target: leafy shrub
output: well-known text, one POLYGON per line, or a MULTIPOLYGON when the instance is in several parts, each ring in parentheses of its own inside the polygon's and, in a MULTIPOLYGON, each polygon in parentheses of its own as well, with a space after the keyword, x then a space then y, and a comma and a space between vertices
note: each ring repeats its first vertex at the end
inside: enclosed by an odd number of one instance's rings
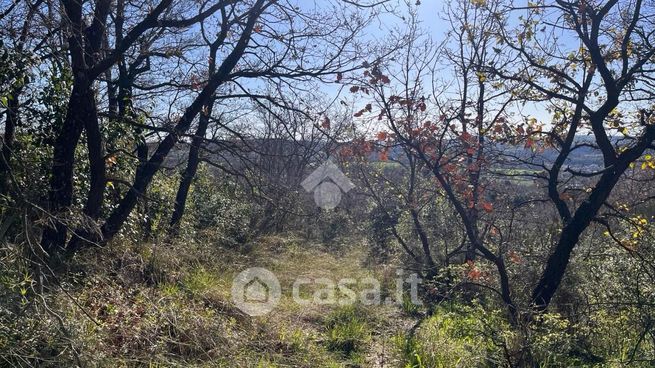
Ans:
POLYGON ((250 226, 253 210, 250 204, 242 198, 239 186, 233 182, 222 180, 201 165, 194 180, 189 199, 186 224, 200 234, 207 233, 217 236, 224 244, 231 245, 244 244, 250 237, 250 226))

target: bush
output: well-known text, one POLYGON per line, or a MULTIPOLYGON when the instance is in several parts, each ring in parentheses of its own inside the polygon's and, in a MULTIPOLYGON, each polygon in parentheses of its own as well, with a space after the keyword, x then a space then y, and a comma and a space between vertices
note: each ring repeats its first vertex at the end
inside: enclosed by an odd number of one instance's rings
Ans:
POLYGON ((194 231, 203 234, 208 233, 217 237, 226 245, 236 245, 245 243, 250 237, 250 226, 253 209, 249 203, 243 200, 241 191, 238 185, 229 181, 222 180, 201 166, 193 184, 189 199, 186 221, 187 227, 191 227, 194 231))

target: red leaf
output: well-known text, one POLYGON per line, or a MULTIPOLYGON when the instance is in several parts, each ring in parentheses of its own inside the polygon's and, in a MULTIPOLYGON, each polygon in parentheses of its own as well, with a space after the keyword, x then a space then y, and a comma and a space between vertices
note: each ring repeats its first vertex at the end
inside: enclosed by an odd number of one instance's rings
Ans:
POLYGON ((469 269, 467 273, 468 278, 475 280, 479 279, 482 273, 481 272, 476 266, 474 261, 470 260, 466 262, 469 269))
POLYGON ((491 203, 485 202, 482 205, 483 208, 487 213, 491 213, 493 210, 493 205, 491 203))
POLYGON ((511 261, 516 264, 521 264, 523 261, 521 257, 515 252, 513 250, 508 253, 510 261, 511 261))
POLYGON ((477 280, 480 278, 481 274, 481 273, 476 267, 468 272, 468 278, 472 279, 473 280, 477 280))

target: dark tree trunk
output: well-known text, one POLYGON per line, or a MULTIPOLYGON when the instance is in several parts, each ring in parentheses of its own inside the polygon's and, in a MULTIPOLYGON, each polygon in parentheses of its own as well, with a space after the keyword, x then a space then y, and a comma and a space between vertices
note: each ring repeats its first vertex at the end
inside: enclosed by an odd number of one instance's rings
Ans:
MULTIPOLYGON (((66 247, 68 252, 74 252, 85 239, 94 239, 99 237, 95 234, 97 225, 93 222, 99 218, 102 207, 105 187, 106 183, 105 162, 102 146, 102 137, 99 126, 96 103, 94 95, 90 94, 87 101, 82 118, 86 137, 89 162, 90 168, 89 172, 90 178, 90 186, 84 210, 84 214, 88 217, 90 221, 80 228, 76 229, 74 234, 66 247)), ((70 206, 71 202, 65 205, 70 206)), ((93 93, 90 89, 88 93, 93 93)))
POLYGON ((64 247, 67 237, 67 225, 64 218, 72 203, 73 197, 73 177, 75 162, 75 151, 83 129, 88 129, 88 143, 91 172, 91 188, 85 208, 85 213, 97 216, 101 203, 104 186, 104 159, 102 158, 101 139, 98 126, 97 109, 92 83, 94 79, 89 77, 88 66, 92 64, 101 44, 106 19, 109 11, 110 1, 102 0, 97 2, 92 25, 85 29, 83 19, 82 3, 77 1, 61 1, 71 27, 71 33, 68 39, 71 58, 71 65, 74 77, 73 88, 68 103, 66 118, 54 144, 53 161, 51 171, 49 199, 49 209, 53 226, 47 226, 42 235, 42 248, 47 252, 64 247))
POLYGON ((419 214, 415 209, 411 209, 410 212, 414 225, 415 229, 417 233, 422 246, 423 254, 425 258, 425 264, 427 268, 427 275, 431 278, 437 275, 437 266, 431 253, 429 240, 425 231, 420 221, 419 214))
POLYGON ((224 60, 215 75, 211 76, 207 84, 178 121, 173 131, 164 138, 148 161, 136 176, 132 186, 122 199, 118 206, 110 215, 102 227, 103 242, 109 241, 118 233, 136 204, 138 199, 145 191, 166 157, 177 141, 178 137, 188 130, 193 120, 203 108, 208 103, 218 87, 225 82, 237 63, 241 58, 249 42, 255 23, 259 17, 264 1, 258 0, 253 7, 248 17, 247 23, 241 36, 234 48, 224 60))
POLYGON ((170 223, 169 236, 176 236, 179 231, 181 221, 184 213, 189 190, 198 168, 200 157, 200 149, 210 120, 209 118, 212 110, 209 104, 206 108, 207 112, 202 114, 199 120, 198 128, 192 140, 188 158, 187 165, 181 179, 176 196, 174 207, 170 223))
POLYGON ((615 170, 610 170, 603 174, 589 198, 584 202, 580 206, 571 220, 563 229, 555 249, 548 259, 546 266, 540 279, 537 285, 533 291, 532 298, 537 311, 542 311, 547 308, 560 284, 569 262, 573 250, 579 240, 580 236, 589 225, 598 212, 605 201, 609 196, 613 188, 627 167, 628 163, 617 163, 615 170))
MULTIPOLYGON (((203 108, 199 120, 198 128, 192 139, 192 140, 186 167, 179 185, 170 222, 170 226, 168 236, 173 237, 177 236, 185 209, 189 190, 192 182, 196 174, 200 158, 200 151, 210 120, 213 109, 213 101, 206 104, 203 108)), ((213 77, 216 71, 216 56, 218 49, 227 36, 227 28, 223 26, 217 39, 210 46, 208 73, 209 78, 213 77)))
POLYGON ((54 144, 53 161, 51 170, 49 200, 49 210, 51 217, 51 226, 46 227, 42 236, 42 247, 47 252, 63 247, 67 237, 67 227, 61 218, 69 208, 72 203, 73 195, 73 177, 75 158, 75 151, 84 127, 84 121, 90 109, 95 110, 95 103, 91 89, 84 83, 75 83, 69 100, 66 118, 54 144))
POLYGON ((655 126, 648 125, 640 139, 635 146, 622 153, 616 158, 612 160, 611 164, 601 176, 587 200, 581 204, 569 222, 565 224, 554 252, 549 257, 545 268, 540 279, 532 293, 533 304, 538 313, 546 310, 559 286, 568 266, 572 252, 581 235, 597 215, 602 206, 609 197, 613 189, 630 164, 639 158, 655 139, 655 126))
POLYGON ((94 220, 98 219, 102 207, 105 185, 106 185, 105 170, 105 162, 102 144, 102 135, 100 130, 95 100, 92 96, 90 99, 92 103, 88 108, 84 121, 84 125, 86 134, 88 155, 90 167, 90 188, 84 210, 85 214, 94 220))
POLYGON ((177 125, 174 133, 167 135, 157 148, 153 155, 136 175, 133 184, 129 190, 121 200, 118 207, 112 212, 102 227, 103 240, 107 241, 113 238, 119 231, 133 209, 137 202, 138 198, 142 196, 166 157, 177 141, 177 136, 187 130, 193 117, 198 113, 190 106, 177 125))
POLYGON ((2 149, 0 153, 0 195, 7 195, 9 192, 9 185, 11 170, 11 159, 14 147, 15 134, 15 130, 19 122, 19 99, 20 91, 15 91, 10 96, 6 112, 5 129, 2 145, 2 149))

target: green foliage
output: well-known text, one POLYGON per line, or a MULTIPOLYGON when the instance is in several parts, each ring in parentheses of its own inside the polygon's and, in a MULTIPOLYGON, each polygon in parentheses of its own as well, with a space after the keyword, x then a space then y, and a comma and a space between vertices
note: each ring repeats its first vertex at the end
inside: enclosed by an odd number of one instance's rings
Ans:
POLYGON ((325 324, 327 339, 327 346, 331 350, 340 352, 350 358, 357 359, 359 354, 361 354, 364 348, 371 340, 371 332, 370 322, 365 309, 359 305, 355 304, 337 308, 326 317, 325 324))
POLYGON ((457 306, 453 308, 438 308, 432 317, 424 321, 414 336, 397 336, 395 341, 405 368, 414 368, 488 367, 496 366, 490 362, 497 361, 497 350, 490 326, 504 329, 502 318, 496 313, 487 313, 480 307, 457 306))
POLYGON ((349 214, 341 207, 338 207, 333 210, 319 210, 314 214, 312 216, 308 224, 309 236, 325 243, 334 244, 339 239, 353 233, 353 231, 355 226, 349 214))
POLYGON ((384 260, 388 258, 392 252, 391 243, 393 240, 392 228, 397 225, 399 215, 397 210, 386 209, 377 205, 369 212, 369 228, 367 234, 372 247, 372 254, 380 260, 384 260))
POLYGON ((185 222, 189 228, 199 233, 206 233, 215 234, 223 244, 232 245, 239 245, 245 243, 250 237, 250 227, 254 210, 252 204, 244 201, 245 195, 237 183, 219 177, 217 173, 209 171, 205 166, 201 164, 193 183, 188 205, 188 217, 185 222))
POLYGON ((24 109, 22 112, 30 123, 23 126, 23 134, 32 139, 37 148, 42 148, 53 145, 56 135, 62 127, 67 112, 68 102, 72 87, 72 83, 73 77, 70 68, 56 63, 52 63, 44 70, 40 72, 41 81, 45 83, 35 92, 36 102, 33 109, 24 109))
POLYGON ((29 53, 18 49, 5 44, 4 40, 0 40, 0 108, 7 107, 9 100, 14 98, 12 91, 23 88, 28 83, 30 78, 29 69, 36 64, 36 56, 29 53))
POLYGON ((404 313, 410 316, 414 317, 418 317, 420 314, 422 310, 421 306, 413 302, 411 297, 408 293, 404 293, 402 299, 401 308, 404 313))

